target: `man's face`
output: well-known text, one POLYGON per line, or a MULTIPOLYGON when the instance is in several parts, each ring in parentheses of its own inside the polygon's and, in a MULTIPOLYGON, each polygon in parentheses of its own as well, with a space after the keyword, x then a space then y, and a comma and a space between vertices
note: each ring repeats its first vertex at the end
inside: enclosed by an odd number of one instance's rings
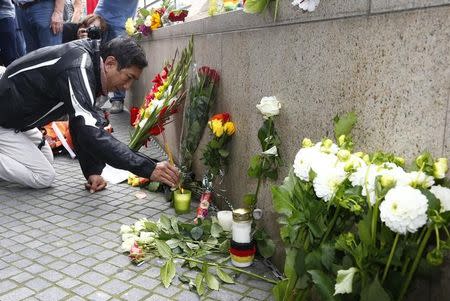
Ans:
POLYGON ((118 70, 118 66, 117 61, 114 57, 110 56, 106 58, 104 63, 106 76, 106 87, 108 92, 115 92, 121 90, 128 90, 133 82, 139 78, 143 70, 135 66, 132 66, 118 70))

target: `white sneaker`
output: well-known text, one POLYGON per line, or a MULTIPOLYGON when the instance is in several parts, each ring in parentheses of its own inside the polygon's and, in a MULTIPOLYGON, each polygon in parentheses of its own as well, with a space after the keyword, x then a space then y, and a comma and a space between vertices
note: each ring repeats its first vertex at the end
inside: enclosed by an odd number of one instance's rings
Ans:
POLYGON ((112 101, 112 105, 110 111, 111 114, 121 113, 123 110, 123 105, 124 105, 122 101, 112 101))

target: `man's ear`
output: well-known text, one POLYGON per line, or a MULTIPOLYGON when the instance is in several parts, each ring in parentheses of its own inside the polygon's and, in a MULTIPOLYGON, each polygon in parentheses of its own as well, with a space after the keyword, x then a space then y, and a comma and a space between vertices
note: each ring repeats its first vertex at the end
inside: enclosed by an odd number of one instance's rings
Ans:
POLYGON ((106 70, 117 69, 117 61, 114 56, 109 56, 105 59, 104 64, 106 70))

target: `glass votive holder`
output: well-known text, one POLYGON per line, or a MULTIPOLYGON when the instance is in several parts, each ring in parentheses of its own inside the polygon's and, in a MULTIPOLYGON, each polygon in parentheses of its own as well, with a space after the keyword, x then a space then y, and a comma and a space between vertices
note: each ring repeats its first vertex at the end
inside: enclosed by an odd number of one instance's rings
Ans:
POLYGON ((231 231, 232 227, 233 216, 232 215, 232 211, 226 210, 222 210, 224 211, 219 211, 217 212, 217 216, 218 222, 223 229, 223 230, 227 231, 231 231))
POLYGON ((191 191, 186 189, 180 190, 178 189, 173 192, 173 201, 174 207, 176 214, 183 214, 188 213, 190 212, 191 196, 191 191))

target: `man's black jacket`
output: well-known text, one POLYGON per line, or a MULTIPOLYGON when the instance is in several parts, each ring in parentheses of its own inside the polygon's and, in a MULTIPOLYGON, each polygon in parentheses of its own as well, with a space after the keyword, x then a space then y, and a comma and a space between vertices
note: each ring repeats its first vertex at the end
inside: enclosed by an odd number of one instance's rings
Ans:
POLYGON ((100 58, 97 45, 98 41, 90 40, 78 40, 69 43, 56 46, 45 47, 32 52, 10 64, 0 81, 0 126, 20 131, 24 131, 36 127, 41 127, 57 119, 65 114, 69 115, 70 130, 76 151, 83 173, 86 178, 92 175, 101 173, 106 163, 114 167, 127 170, 141 177, 150 177, 155 167, 155 161, 141 154, 131 150, 103 129, 105 122, 102 112, 95 109, 94 103, 96 95, 101 91, 100 68, 100 58))

